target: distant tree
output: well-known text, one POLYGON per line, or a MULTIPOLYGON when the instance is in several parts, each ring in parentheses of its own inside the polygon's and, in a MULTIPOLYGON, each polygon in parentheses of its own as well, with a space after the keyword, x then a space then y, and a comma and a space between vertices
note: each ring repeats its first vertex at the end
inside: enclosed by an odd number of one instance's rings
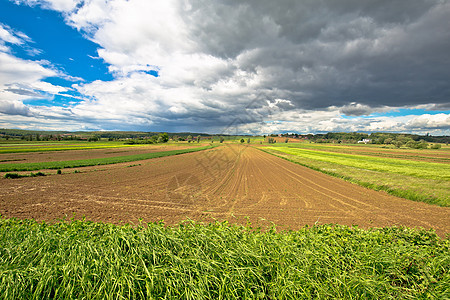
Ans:
MULTIPOLYGON (((88 142, 90 142, 99 141, 99 137, 95 135, 92 136, 88 138, 88 142)), ((59 139, 60 141, 60 136, 59 139)))
POLYGON ((245 141, 242 137, 240 141, 242 143, 244 143, 245 141))
POLYGON ((158 136, 158 143, 164 143, 168 142, 169 138, 168 134, 166 133, 160 133, 158 136))
POLYGON ((396 140, 391 143, 394 145, 396 146, 394 147, 400 148, 403 144, 403 142, 401 141, 396 140))
POLYGON ((194 138, 190 135, 188 135, 187 140, 189 144, 192 140, 194 138))
POLYGON ((201 135, 197 136, 196 140, 197 138, 197 143, 199 143, 201 139, 201 136, 199 136, 201 135))
POLYGON ((220 143, 223 143, 224 141, 224 137, 221 136, 220 139, 220 143))
POLYGON ((247 141, 247 143, 250 143, 250 138, 248 138, 247 141))
POLYGON ((388 138, 384 140, 384 143, 389 145, 390 144, 394 141, 393 140, 392 138, 388 138))
POLYGON ((285 143, 288 143, 289 141, 289 139, 287 137, 285 140, 285 143))

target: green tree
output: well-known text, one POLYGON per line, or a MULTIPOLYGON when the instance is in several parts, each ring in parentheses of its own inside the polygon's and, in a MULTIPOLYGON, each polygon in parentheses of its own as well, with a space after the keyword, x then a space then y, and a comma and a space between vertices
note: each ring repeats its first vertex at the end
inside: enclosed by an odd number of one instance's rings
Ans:
POLYGON ((223 143, 224 141, 224 137, 221 136, 220 139, 220 143, 223 143))
POLYGON ((169 138, 168 134, 166 133, 160 133, 158 136, 158 143, 164 143, 168 142, 169 138))
POLYGON ((240 141, 242 143, 244 143, 245 141, 242 137, 240 141))

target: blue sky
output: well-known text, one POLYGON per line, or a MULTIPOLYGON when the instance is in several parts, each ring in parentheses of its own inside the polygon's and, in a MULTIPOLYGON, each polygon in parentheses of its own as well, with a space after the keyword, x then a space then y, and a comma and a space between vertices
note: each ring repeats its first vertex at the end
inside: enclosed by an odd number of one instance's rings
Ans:
POLYGON ((9 128, 58 130, 125 130, 263 134, 282 132, 315 133, 333 131, 378 131, 444 135, 450 135, 450 25, 448 21, 450 2, 437 1, 416 1, 414 5, 399 1, 372 1, 373 5, 354 0, 344 2, 284 1, 232 1, 162 0, 150 1, 140 0, 88 1, 66 0, 0 0, 0 127, 9 128))

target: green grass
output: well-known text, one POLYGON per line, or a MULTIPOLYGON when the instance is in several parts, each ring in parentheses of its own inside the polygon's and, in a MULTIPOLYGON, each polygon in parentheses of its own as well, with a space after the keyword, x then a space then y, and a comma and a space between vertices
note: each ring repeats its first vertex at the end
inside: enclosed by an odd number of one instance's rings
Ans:
POLYGON ((225 223, 203 224, 188 222, 175 227, 167 227, 162 224, 152 223, 137 227, 123 226, 82 221, 62 222, 51 225, 28 220, 0 219, 0 294, 6 299, 235 299, 408 299, 426 298, 444 299, 450 295, 450 244, 448 239, 440 239, 434 232, 404 228, 389 228, 365 230, 342 226, 322 225, 289 232, 278 232, 273 228, 264 231, 225 223))
POLYGON ((19 153, 40 152, 55 151, 78 150, 103 149, 115 148, 134 147, 139 147, 135 145, 124 145, 123 142, 91 142, 69 141, 71 142, 63 141, 60 142, 53 142, 13 143, 15 144, 0 143, 0 154, 5 153, 19 153))
POLYGON ((32 163, 16 163, 0 164, 0 172, 21 171, 29 171, 47 169, 55 169, 70 168, 90 166, 113 164, 119 163, 130 162, 148 159, 182 154, 199 151, 211 148, 211 146, 203 146, 205 147, 192 148, 175 150, 156 152, 141 154, 123 156, 102 158, 80 160, 64 161, 56 161, 32 163))
POLYGON ((372 189, 385 191, 393 195, 416 201, 419 201, 442 206, 450 206, 450 165, 442 163, 436 163, 424 161, 417 161, 385 157, 377 157, 365 155, 358 155, 332 152, 328 152, 323 149, 319 151, 289 147, 266 147, 260 149, 297 163, 333 176, 339 177, 344 179, 372 189))

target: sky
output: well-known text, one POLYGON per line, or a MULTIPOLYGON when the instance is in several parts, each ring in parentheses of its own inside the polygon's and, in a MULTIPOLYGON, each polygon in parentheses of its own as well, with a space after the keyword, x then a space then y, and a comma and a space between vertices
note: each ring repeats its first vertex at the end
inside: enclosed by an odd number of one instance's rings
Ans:
POLYGON ((90 130, 117 130, 214 133, 219 134, 242 134, 350 132, 396 132, 450 136, 450 1, 442 0, 269 0, 0 0, 0 128, 83 131, 90 130))

